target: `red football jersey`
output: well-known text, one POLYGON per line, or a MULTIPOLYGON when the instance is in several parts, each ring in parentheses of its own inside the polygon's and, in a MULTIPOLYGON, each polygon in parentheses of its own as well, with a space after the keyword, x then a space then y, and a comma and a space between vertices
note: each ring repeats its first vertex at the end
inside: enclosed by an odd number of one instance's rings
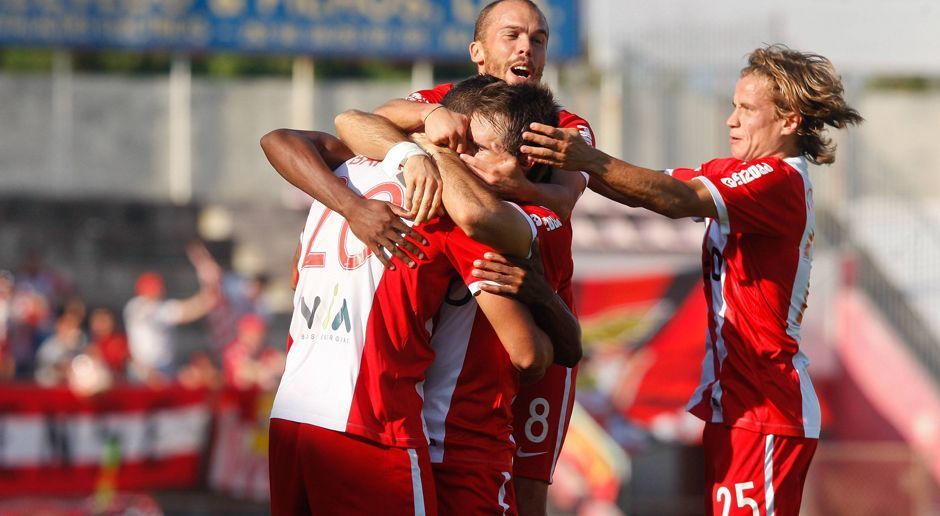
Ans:
MULTIPOLYGON (((514 403, 515 421, 512 432, 513 439, 518 447, 513 467, 514 475, 551 482, 557 458, 563 444, 574 401, 577 368, 567 368, 553 363, 543 379, 533 384, 522 386, 514 403)), ((559 112, 559 127, 577 129, 584 140, 592 146, 596 146, 594 135, 589 123, 581 117, 562 108, 559 112)), ((439 103, 454 84, 446 83, 427 90, 420 90, 409 95, 406 99, 418 102, 439 103)), ((567 281, 563 283, 558 292, 563 301, 575 312, 569 274, 567 281)), ((432 461, 439 462, 442 455, 432 444, 432 461)), ((570 241, 566 248, 570 259, 570 241)), ((500 456, 504 455, 506 449, 503 445, 500 456)))
MULTIPOLYGON (((485 463, 511 471, 513 456, 513 416, 512 403, 519 389, 519 376, 492 326, 479 308, 471 293, 461 282, 456 282, 450 291, 441 310, 431 342, 437 355, 424 383, 425 403, 423 412, 429 434, 432 463, 462 464, 485 463)), ((570 298, 573 267, 571 251, 571 226, 561 221, 555 213, 544 207, 526 205, 521 208, 530 219, 539 243, 546 278, 552 288, 570 298)), ((466 278, 472 268, 458 271, 466 278)))
MULTIPOLYGON (((414 448, 428 445, 421 417, 424 374, 435 356, 430 344, 432 324, 457 268, 469 287, 480 281, 469 274, 473 260, 479 258, 485 248, 467 237, 449 218, 438 218, 415 228, 431 244, 423 250, 428 258, 418 261, 416 269, 400 265, 393 271, 387 270, 349 230, 349 223, 317 201, 312 203, 303 234, 298 284, 294 296, 294 309, 290 328, 291 346, 270 416, 353 434, 390 446, 414 448)), ((379 162, 360 156, 346 162, 334 172, 361 196, 401 204, 405 187, 377 169, 379 162)))
POLYGON ((707 229, 703 244, 703 271, 709 323, 701 382, 687 407, 691 413, 708 422, 721 423, 766 434, 818 438, 820 431, 820 408, 808 371, 809 360, 800 350, 800 330, 808 293, 815 224, 811 185, 805 158, 786 159, 766 158, 745 162, 730 158, 713 160, 696 169, 676 169, 668 172, 678 179, 703 181, 711 193, 718 210, 718 219, 707 219, 707 229))
MULTIPOLYGON (((558 127, 563 128, 573 128, 577 129, 584 140, 592 146, 596 146, 593 132, 588 122, 579 116, 561 108, 558 113, 559 115, 559 122, 558 127)), ((453 87, 452 83, 438 85, 431 89, 414 92, 405 98, 412 101, 428 103, 439 103, 447 93, 453 87)))

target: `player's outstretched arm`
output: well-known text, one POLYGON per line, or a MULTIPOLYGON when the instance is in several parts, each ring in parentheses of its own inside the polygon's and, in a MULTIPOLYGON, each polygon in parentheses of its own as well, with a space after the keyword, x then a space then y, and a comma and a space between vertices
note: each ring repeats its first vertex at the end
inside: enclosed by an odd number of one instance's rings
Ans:
POLYGON ((362 198, 349 189, 344 182, 333 174, 332 170, 353 156, 352 152, 337 138, 322 132, 279 129, 266 134, 261 140, 261 145, 270 163, 283 178, 349 221, 351 230, 375 255, 387 268, 394 269, 394 264, 384 255, 383 248, 412 268, 416 263, 405 251, 420 258, 424 255, 407 237, 426 244, 421 236, 401 220, 400 216, 406 214, 399 208, 389 203, 362 198))
POLYGON ((531 311, 537 324, 546 334, 550 335, 554 353, 554 362, 567 367, 574 367, 582 358, 581 329, 579 323, 574 315, 558 294, 554 291, 545 279, 538 245, 533 245, 533 255, 530 259, 508 258, 495 253, 486 253, 483 258, 475 261, 472 273, 475 277, 491 281, 495 283, 481 283, 481 290, 497 295, 515 298, 524 303, 531 311))
POLYGON ((417 132, 425 132, 430 140, 437 145, 447 147, 459 153, 465 152, 468 134, 469 118, 463 114, 452 112, 440 104, 419 102, 402 99, 393 99, 375 110, 374 114, 385 118, 400 129, 408 133, 417 132))
POLYGON ((553 360, 553 352, 551 342, 547 335, 536 325, 530 312, 522 303, 513 299, 482 292, 476 298, 479 306, 489 320, 515 368, 520 371, 521 379, 524 383, 532 383, 542 377, 553 360))
POLYGON ((528 256, 533 236, 529 219, 524 213, 504 201, 488 188, 469 170, 456 153, 447 148, 428 145, 444 180, 443 197, 444 206, 452 219, 469 237, 498 251, 517 256, 528 256))
MULTIPOLYGON (((334 124, 341 139, 356 153, 376 159, 386 159, 389 152, 399 144, 410 141, 406 135, 386 118, 357 110, 348 110, 335 117, 334 124)), ((405 208, 417 225, 441 214, 441 179, 436 166, 426 155, 407 153, 399 164, 402 168, 406 185, 405 208)))
POLYGON ((522 137, 535 145, 523 145, 520 150, 536 161, 567 170, 582 170, 601 180, 623 198, 624 204, 643 207, 671 218, 694 217, 717 218, 717 209, 705 184, 699 181, 682 181, 658 171, 636 166, 612 157, 586 143, 575 129, 560 129, 534 122, 522 137))

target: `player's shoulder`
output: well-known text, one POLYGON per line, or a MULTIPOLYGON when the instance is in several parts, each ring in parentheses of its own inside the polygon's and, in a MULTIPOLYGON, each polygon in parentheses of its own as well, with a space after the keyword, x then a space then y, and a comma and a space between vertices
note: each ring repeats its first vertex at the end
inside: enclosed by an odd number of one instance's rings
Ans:
POLYGON ((532 220, 537 232, 552 232, 567 226, 564 222, 554 211, 549 208, 539 205, 523 204, 518 207, 532 220))
POLYGON ((406 97, 406 100, 425 103, 439 103, 443 98, 453 87, 453 83, 444 83, 435 86, 430 89, 419 90, 412 93, 406 97))

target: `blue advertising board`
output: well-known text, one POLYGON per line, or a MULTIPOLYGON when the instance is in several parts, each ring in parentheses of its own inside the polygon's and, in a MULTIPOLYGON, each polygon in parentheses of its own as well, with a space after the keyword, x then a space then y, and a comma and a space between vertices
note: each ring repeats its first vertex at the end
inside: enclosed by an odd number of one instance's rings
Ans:
MULTIPOLYGON (((465 59, 477 13, 490 0, 1 0, 0 5, 0 45, 34 45, 67 48, 105 48, 191 52, 220 51, 298 54, 319 57, 427 58, 440 60, 465 59)), ((536 2, 546 14, 550 25, 549 55, 555 60, 578 56, 580 49, 577 0, 542 0, 536 2)))

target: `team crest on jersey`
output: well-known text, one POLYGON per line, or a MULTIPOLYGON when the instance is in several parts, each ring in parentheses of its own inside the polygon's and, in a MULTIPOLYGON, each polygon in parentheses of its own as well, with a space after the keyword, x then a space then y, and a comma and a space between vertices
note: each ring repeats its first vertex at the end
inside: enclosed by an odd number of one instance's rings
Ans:
POLYGON ((326 307, 320 312, 322 301, 320 296, 315 296, 309 304, 305 298, 301 297, 300 304, 300 310, 308 330, 314 330, 314 326, 317 325, 317 330, 324 331, 331 330, 335 332, 340 331, 347 333, 351 332, 351 323, 347 300, 339 295, 339 284, 335 284, 333 293, 326 307), (318 320, 318 314, 322 317, 318 320))
POLYGON ((747 184, 763 176, 768 174, 774 170, 771 165, 764 163, 757 163, 741 171, 733 173, 730 177, 720 179, 722 183, 731 188, 747 184))

